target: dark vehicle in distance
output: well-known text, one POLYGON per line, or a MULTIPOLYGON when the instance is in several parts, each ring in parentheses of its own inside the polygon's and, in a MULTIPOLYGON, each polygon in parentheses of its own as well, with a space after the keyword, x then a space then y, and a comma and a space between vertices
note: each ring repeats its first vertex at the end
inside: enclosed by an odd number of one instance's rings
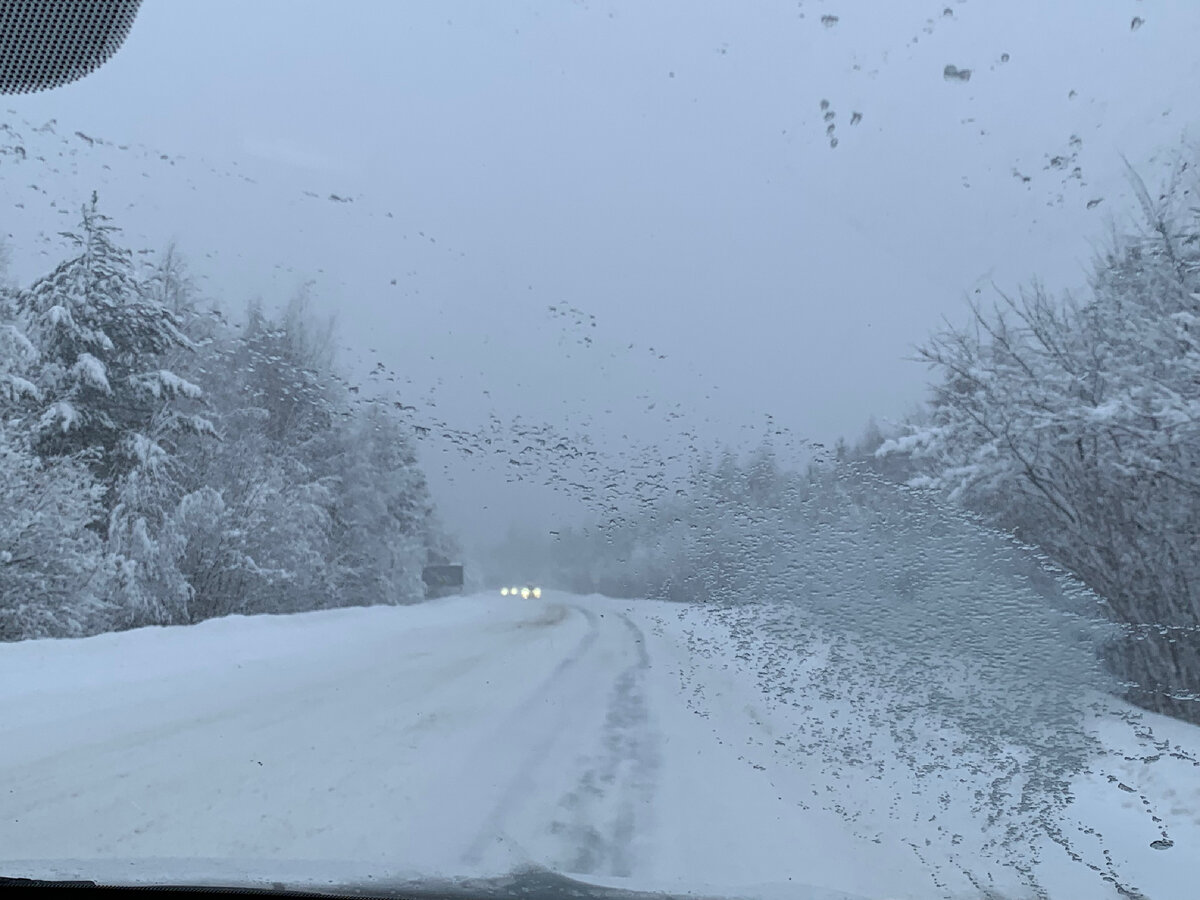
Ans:
POLYGON ((422 579, 425 585, 425 594, 427 598, 435 598, 462 593, 464 582, 464 567, 460 565, 431 565, 423 568, 422 579))

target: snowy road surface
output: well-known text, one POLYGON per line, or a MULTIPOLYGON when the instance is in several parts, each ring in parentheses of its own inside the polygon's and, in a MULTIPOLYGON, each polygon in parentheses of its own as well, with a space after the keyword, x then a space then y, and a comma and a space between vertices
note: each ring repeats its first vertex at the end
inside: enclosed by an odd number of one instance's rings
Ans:
POLYGON ((824 898, 942 896, 906 842, 860 836, 842 815, 798 799, 817 792, 806 774, 772 758, 773 725, 753 685, 719 660, 701 668, 680 634, 685 607, 548 593, 537 601, 488 594, 404 607, 339 610, 280 617, 228 618, 192 626, 0 646, 0 864, 6 874, 144 877, 283 877, 291 872, 406 877, 494 875, 532 864, 604 884, 725 894, 824 898))

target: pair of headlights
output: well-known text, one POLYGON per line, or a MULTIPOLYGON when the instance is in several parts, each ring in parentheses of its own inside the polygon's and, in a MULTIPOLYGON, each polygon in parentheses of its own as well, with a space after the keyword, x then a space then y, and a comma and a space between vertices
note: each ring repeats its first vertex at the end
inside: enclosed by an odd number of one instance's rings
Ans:
POLYGON ((502 587, 501 592, 502 596, 520 596, 525 599, 531 597, 540 598, 541 594, 541 587, 525 587, 521 588, 515 587, 502 587))

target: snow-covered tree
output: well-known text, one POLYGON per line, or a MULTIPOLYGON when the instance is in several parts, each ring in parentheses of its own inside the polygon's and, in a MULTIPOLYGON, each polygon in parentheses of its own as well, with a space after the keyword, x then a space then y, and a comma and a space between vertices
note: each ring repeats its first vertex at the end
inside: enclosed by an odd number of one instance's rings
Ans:
POLYGON ((413 602, 424 597, 421 572, 429 553, 427 529, 432 517, 432 504, 424 476, 417 464, 408 429, 377 403, 358 415, 333 438, 339 448, 326 459, 336 482, 332 512, 332 547, 338 571, 338 592, 341 602, 360 604, 413 602))
MULTIPOLYGON (((85 527, 99 515, 101 490, 85 466, 76 457, 42 461, 30 449, 29 417, 41 396, 36 384, 39 360, 38 350, 23 332, 17 313, 14 292, 7 284, 0 286, 0 511, 0 640, 81 634, 104 625, 107 611, 104 601, 108 574, 100 538, 85 527)), ((0 262, 8 260, 5 247, 0 262)))
POLYGON ((244 327, 217 314, 200 316, 193 329, 203 334, 187 365, 206 381, 206 397, 220 441, 191 441, 179 459, 183 494, 173 521, 185 540, 180 565, 193 592, 188 607, 191 621, 229 613, 284 612, 328 606, 333 592, 328 549, 333 482, 316 471, 317 444, 336 418, 325 374, 300 363, 291 353, 286 329, 253 304, 244 327))
POLYGON ((73 458, 40 459, 0 425, 0 556, 0 640, 85 635, 108 625, 110 610, 106 601, 110 569, 100 537, 87 527, 101 510, 101 490, 84 464, 73 458))
POLYGON ((107 548, 117 566, 113 594, 121 599, 123 625, 174 624, 190 621, 188 606, 193 592, 179 566, 186 540, 176 526, 174 511, 179 498, 179 487, 172 471, 172 462, 163 447, 141 434, 132 437, 137 464, 118 482, 116 503, 109 515, 107 548))
POLYGON ((205 430, 204 418, 175 411, 170 402, 179 397, 198 397, 200 388, 160 366, 165 353, 189 345, 172 311, 149 295, 136 276, 129 251, 115 244, 116 229, 100 211, 95 196, 83 207, 80 231, 66 235, 76 250, 75 255, 16 295, 16 306, 26 334, 41 357, 36 385, 40 391, 35 446, 42 457, 71 455, 93 449, 94 468, 102 482, 110 486, 138 465, 152 423, 160 431, 180 429, 205 430))
POLYGON ((970 325, 936 334, 921 352, 941 377, 934 389, 929 420, 881 446, 879 454, 907 454, 930 467, 910 483, 939 489, 1036 544, 1102 595, 1112 618, 1126 627, 1126 637, 1109 649, 1110 659, 1134 700, 1153 709, 1200 721, 1200 450, 1200 221, 1177 183, 1155 201, 1138 181, 1145 223, 1140 233, 1121 239, 1098 263, 1087 296, 1056 301, 1037 285, 1015 297, 1004 296, 990 309, 972 305, 970 325))
POLYGON ((85 208, 71 257, 24 290, 0 288, 0 507, 13 512, 0 527, 0 637, 10 638, 195 621, 232 613, 283 613, 350 604, 411 602, 422 597, 421 566, 454 554, 453 544, 441 529, 406 426, 379 409, 359 404, 334 372, 331 324, 320 322, 304 289, 274 315, 253 304, 244 323, 231 323, 219 311, 202 309, 185 261, 173 245, 147 270, 137 270, 93 198, 85 208))
POLYGON ((421 569, 432 553, 452 551, 438 525, 427 485, 417 462, 408 429, 379 404, 356 404, 333 372, 329 329, 313 314, 307 294, 300 291, 279 314, 270 315, 258 304, 251 304, 244 329, 212 322, 210 338, 195 354, 194 365, 205 370, 207 393, 222 440, 193 446, 185 461, 189 493, 181 506, 178 527, 188 536, 181 565, 195 593, 189 604, 194 619, 231 612, 277 612, 354 604, 411 602, 422 597, 421 569))
POLYGON ((33 406, 41 395, 33 381, 36 377, 35 368, 39 356, 36 348, 23 332, 15 314, 15 306, 10 295, 0 289, 0 419, 7 419, 33 406))
POLYGON ((311 300, 306 289, 294 294, 278 319, 268 316, 257 302, 248 308, 244 339, 237 346, 247 400, 266 413, 265 434, 270 440, 298 448, 314 436, 325 433, 332 425, 337 395, 331 375, 332 363, 331 323, 318 323, 311 312, 311 300))
POLYGON ((175 243, 171 242, 162 251, 145 280, 144 291, 153 301, 169 311, 179 320, 194 312, 197 292, 196 282, 191 276, 188 265, 183 255, 175 243))

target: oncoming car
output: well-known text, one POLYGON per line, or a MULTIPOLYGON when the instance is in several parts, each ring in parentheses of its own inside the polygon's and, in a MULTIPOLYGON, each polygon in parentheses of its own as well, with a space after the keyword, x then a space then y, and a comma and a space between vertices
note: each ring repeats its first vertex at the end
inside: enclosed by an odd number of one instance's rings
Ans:
POLYGON ((501 596, 519 596, 526 600, 532 597, 536 599, 541 597, 542 592, 540 587, 532 586, 527 585, 523 587, 501 587, 501 596))

